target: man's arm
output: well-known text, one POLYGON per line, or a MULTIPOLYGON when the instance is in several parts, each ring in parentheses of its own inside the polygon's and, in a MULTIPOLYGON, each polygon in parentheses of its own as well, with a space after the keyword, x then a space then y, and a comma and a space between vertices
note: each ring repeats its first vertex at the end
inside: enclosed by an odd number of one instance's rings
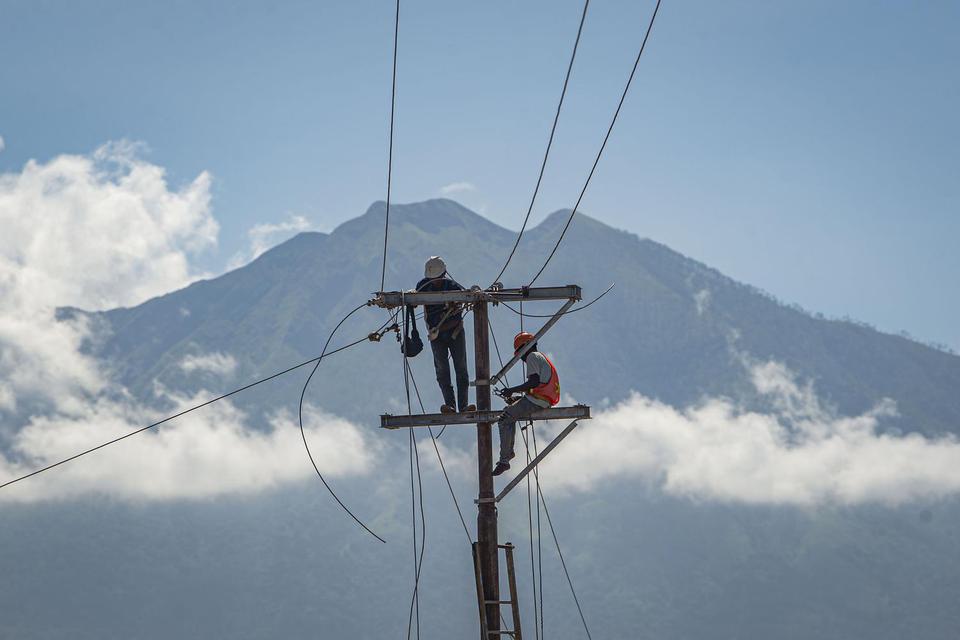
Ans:
POLYGON ((510 395, 514 393, 524 392, 535 388, 541 384, 539 374, 535 373, 531 373, 528 377, 526 382, 513 387, 508 387, 503 390, 503 395, 510 395))

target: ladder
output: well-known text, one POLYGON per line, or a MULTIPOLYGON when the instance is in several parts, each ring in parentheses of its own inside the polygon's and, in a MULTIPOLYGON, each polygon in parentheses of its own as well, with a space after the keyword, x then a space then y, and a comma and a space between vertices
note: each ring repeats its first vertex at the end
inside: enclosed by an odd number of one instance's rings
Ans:
POLYGON ((473 542, 473 556, 480 621, 481 633, 481 640, 487 640, 501 636, 511 636, 516 640, 522 640, 519 609, 517 602, 517 590, 513 557, 514 547, 513 543, 497 544, 498 550, 504 550, 507 571, 510 600, 485 600, 480 564, 479 542, 473 542), (490 630, 486 613, 487 605, 496 605, 499 612, 499 605, 510 605, 512 613, 513 625, 513 630, 490 630))

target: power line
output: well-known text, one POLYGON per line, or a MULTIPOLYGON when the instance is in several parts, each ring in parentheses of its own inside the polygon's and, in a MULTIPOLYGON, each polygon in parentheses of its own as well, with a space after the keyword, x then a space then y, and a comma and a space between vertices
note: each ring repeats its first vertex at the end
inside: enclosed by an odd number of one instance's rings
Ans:
MULTIPOLYGON (((535 467, 533 471, 535 476, 537 489, 555 545, 564 572, 573 598, 586 633, 589 639, 593 639, 588 626, 580 603, 562 553, 556 532, 539 482, 538 471, 535 467)), ((541 585, 541 595, 542 593, 542 583, 541 585)))
POLYGON ((381 277, 380 290, 384 289, 387 253, 392 183, 392 169, 394 134, 396 83, 400 4, 400 0, 396 1, 392 75, 390 120, 389 133, 388 166, 386 207, 382 271, 381 277))
POLYGON ((566 72, 562 90, 559 100, 536 184, 520 231, 505 263, 493 282, 497 282, 504 273, 514 256, 526 228, 539 191, 554 138, 568 85, 581 36, 590 0, 585 0, 575 42, 566 72))
POLYGON ((301 394, 298 407, 298 417, 300 430, 305 449, 312 465, 317 475, 332 497, 347 514, 365 530, 382 543, 387 543, 384 539, 375 533, 352 512, 335 493, 320 471, 313 456, 306 438, 303 420, 303 408, 306 391, 324 356, 327 348, 334 335, 343 323, 355 313, 367 305, 363 303, 352 310, 338 322, 328 337, 320 357, 316 361, 315 365, 304 384, 301 394))
MULTIPOLYGON (((468 542, 472 544, 473 540, 468 528, 457 498, 454 491, 441 454, 438 447, 437 438, 440 436, 435 436, 432 427, 427 427, 444 477, 464 531, 467 537, 468 542)), ((411 380, 422 412, 426 412, 419 391, 412 369, 408 367, 411 380)))
MULTIPOLYGON (((587 308, 602 298, 610 292, 615 285, 615 283, 609 286, 605 291, 589 302, 568 310, 560 315, 567 315, 587 308)), ((516 309, 505 302, 501 302, 502 305, 521 317, 521 324, 523 318, 549 318, 554 316, 556 314, 530 314, 516 309)), ((520 303, 522 307, 522 301, 520 303)))
POLYGON ((662 0, 657 0, 656 4, 638 53, 614 114, 603 141, 575 205, 555 245, 544 263, 527 286, 532 286, 543 272, 553 257, 560 245, 580 205, 609 139, 634 77, 647 42, 662 0))
POLYGON ((158 426, 199 409, 279 377, 315 362, 357 345, 369 339, 365 337, 314 358, 310 359, 226 393, 174 414, 141 428, 103 443, 24 475, 0 484, 1 489, 59 466, 138 434, 158 426))
POLYGON ((419 585, 425 548, 426 533, 422 486, 422 479, 418 449, 414 432, 409 429, 410 460, 411 500, 415 580, 408 619, 407 640, 411 638, 412 624, 415 611, 417 635, 418 640, 420 636, 419 593, 419 585), (416 475, 419 492, 419 501, 421 521, 421 546, 418 560, 416 528, 416 492, 414 488, 414 458, 416 462, 416 475))

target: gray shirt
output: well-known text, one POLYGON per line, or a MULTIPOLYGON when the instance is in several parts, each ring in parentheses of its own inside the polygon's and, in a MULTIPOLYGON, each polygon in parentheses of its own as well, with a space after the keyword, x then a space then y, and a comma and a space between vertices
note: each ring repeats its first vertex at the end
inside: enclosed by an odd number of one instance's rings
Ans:
MULTIPOLYGON (((527 376, 537 374, 540 380, 540 384, 544 384, 550 381, 552 374, 551 367, 545 356, 539 352, 535 351, 529 352, 525 361, 527 376)), ((532 396, 528 392, 526 398, 535 404, 541 407, 548 408, 551 406, 549 402, 532 396)))

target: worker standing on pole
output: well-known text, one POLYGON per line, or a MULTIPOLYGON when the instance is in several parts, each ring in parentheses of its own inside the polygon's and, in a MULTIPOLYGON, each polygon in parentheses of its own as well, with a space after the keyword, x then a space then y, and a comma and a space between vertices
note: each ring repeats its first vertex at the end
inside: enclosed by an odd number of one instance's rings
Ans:
POLYGON ((492 473, 495 477, 510 468, 509 460, 515 457, 514 448, 516 422, 531 415, 541 409, 555 406, 560 401, 560 386, 559 377, 554 365, 545 355, 538 351, 535 336, 527 332, 519 332, 514 339, 515 355, 526 345, 535 342, 522 357, 527 369, 527 381, 514 387, 507 387, 497 392, 508 404, 498 421, 500 440, 500 458, 492 473), (522 397, 515 399, 512 394, 526 392, 522 397))
MULTIPOLYGON (((441 413, 455 413, 458 407, 460 411, 476 411, 476 406, 469 403, 469 375, 467 367, 466 341, 461 306, 456 303, 425 305, 425 320, 428 330, 428 336, 433 354, 437 381, 445 402, 441 407, 441 413), (452 358, 457 388, 456 399, 451 381, 450 366, 448 355, 452 358)), ((417 292, 463 290, 462 286, 447 276, 447 268, 442 258, 434 256, 427 260, 423 279, 416 286, 417 292)))

